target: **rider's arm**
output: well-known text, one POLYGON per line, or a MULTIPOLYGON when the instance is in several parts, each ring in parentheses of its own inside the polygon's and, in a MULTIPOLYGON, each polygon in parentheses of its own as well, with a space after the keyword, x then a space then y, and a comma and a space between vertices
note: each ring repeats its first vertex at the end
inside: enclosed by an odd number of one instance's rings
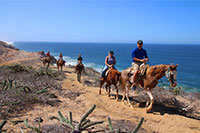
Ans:
POLYGON ((143 59, 147 62, 149 60, 146 50, 144 50, 144 55, 145 59, 143 59))
POLYGON ((139 62, 143 62, 144 63, 148 61, 150 59, 147 58, 143 59, 133 58, 134 61, 139 62))
POLYGON ((107 63, 108 57, 108 55, 105 60, 105 64, 108 66, 110 65, 107 63))
POLYGON ((114 64, 113 65, 117 64, 116 63, 116 57, 114 57, 114 64))
POLYGON ((142 62, 142 59, 139 59, 134 57, 133 60, 137 62, 142 62))

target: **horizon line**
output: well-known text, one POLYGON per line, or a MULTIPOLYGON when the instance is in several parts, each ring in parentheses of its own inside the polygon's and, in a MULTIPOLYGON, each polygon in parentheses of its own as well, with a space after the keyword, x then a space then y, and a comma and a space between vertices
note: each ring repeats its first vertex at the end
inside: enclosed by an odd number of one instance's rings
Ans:
MULTIPOLYGON (((31 42, 40 43, 38 42, 47 43, 100 43, 115 44, 124 44, 122 43, 127 44, 135 44, 138 42, 133 43, 135 42, 94 42, 80 41, 75 41, 77 42, 73 41, 13 41, 13 43, 18 42, 31 42)), ((148 42, 144 42, 144 44, 148 44, 146 45, 151 44, 160 45, 158 44, 163 45, 200 45, 200 43, 189 43, 191 44, 187 43, 156 43, 148 42)))

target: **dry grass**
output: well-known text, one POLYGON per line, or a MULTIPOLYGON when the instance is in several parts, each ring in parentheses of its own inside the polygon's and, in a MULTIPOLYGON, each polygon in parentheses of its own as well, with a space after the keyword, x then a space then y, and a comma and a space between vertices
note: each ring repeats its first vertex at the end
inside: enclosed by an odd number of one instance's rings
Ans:
POLYGON ((24 111, 25 111, 31 108, 33 104, 39 103, 40 104, 47 104, 54 105, 54 103, 50 100, 52 96, 51 91, 54 90, 61 89, 61 86, 59 82, 63 79, 64 79, 64 74, 61 73, 56 71, 50 70, 46 71, 45 69, 36 70, 31 67, 27 66, 15 65, 11 65, 13 66, 6 66, 0 67, 0 115, 0 119, 6 119, 10 117, 15 117, 20 114, 18 113, 24 111), (5 80, 6 80, 8 85, 7 89, 2 90, 5 80), (30 89, 29 91, 23 89, 23 87, 31 88, 30 89), (13 80, 11 87, 9 84, 9 80, 13 80))

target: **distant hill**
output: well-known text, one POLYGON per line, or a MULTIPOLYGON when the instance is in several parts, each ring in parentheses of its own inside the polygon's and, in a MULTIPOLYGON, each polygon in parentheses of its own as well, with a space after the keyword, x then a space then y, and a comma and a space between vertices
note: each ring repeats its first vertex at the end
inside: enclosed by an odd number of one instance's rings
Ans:
MULTIPOLYGON (((19 62, 23 60, 23 61, 28 60, 34 60, 37 62, 30 62, 33 63, 41 63, 42 58, 46 57, 45 56, 45 55, 44 51, 34 52, 28 52, 21 50, 20 50, 14 46, 3 41, 0 41, 0 63, 6 62, 9 61, 16 61, 18 60, 19 62)), ((52 55, 53 61, 52 63, 56 63, 56 60, 52 55)))

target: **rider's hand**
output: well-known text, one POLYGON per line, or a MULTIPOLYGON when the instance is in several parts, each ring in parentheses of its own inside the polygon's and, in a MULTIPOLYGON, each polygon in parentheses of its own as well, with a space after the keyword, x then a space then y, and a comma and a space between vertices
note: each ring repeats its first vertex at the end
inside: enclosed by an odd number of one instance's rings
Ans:
POLYGON ((146 60, 142 59, 139 61, 144 63, 144 61, 146 60))
POLYGON ((145 63, 149 60, 146 59, 142 59, 141 62, 145 63))

